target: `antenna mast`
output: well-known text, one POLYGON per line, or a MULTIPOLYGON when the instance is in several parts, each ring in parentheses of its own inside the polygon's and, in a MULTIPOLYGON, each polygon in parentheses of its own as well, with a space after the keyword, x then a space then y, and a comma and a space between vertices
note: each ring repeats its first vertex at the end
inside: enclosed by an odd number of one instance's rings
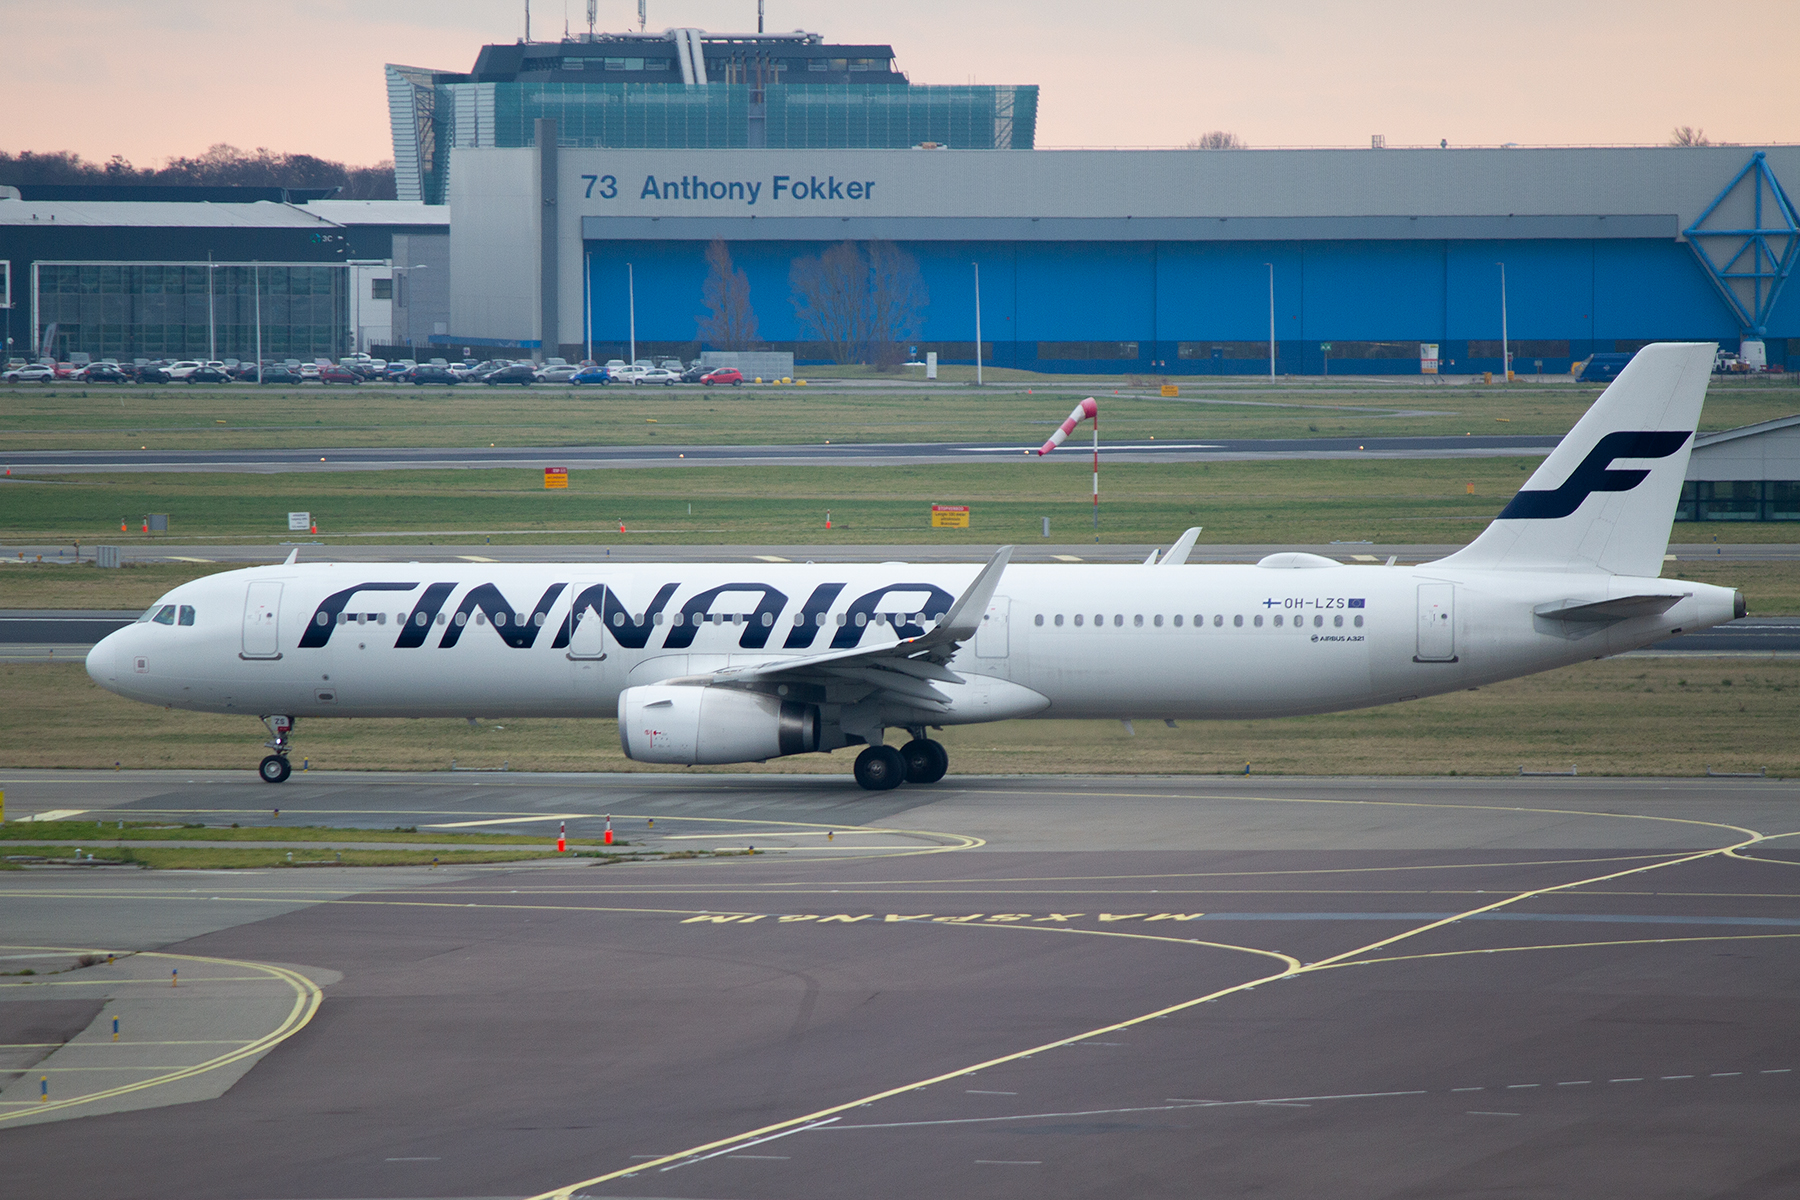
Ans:
POLYGON ((638 12, 640 27, 640 32, 644 32, 647 22, 647 0, 638 0, 638 12))
POLYGON ((597 14, 597 0, 587 0, 587 20, 589 37, 592 41, 596 30, 597 14))
POLYGON ((530 0, 524 0, 524 42, 529 44, 531 40, 530 21, 530 0))
POLYGON ((761 35, 764 31, 764 0, 758 0, 758 17, 757 32, 761 35))

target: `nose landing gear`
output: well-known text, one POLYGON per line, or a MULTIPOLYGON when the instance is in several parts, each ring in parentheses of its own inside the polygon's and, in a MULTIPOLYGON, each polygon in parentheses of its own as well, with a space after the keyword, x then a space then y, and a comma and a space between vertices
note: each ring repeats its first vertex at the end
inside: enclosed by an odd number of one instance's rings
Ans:
POLYGON ((264 782, 274 784, 282 783, 288 779, 291 773, 291 766, 288 761, 289 737, 295 723, 293 718, 283 715, 270 715, 262 718, 272 736, 264 744, 274 752, 264 758, 259 765, 259 774, 264 782))

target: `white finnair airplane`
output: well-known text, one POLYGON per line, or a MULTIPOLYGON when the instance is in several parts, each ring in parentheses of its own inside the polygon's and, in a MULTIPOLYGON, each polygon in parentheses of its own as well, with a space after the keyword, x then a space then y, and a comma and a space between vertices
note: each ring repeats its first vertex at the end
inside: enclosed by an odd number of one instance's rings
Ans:
POLYGON ((272 733, 260 774, 273 784, 288 778, 289 736, 298 717, 616 717, 627 757, 664 764, 727 764, 862 745, 854 777, 869 790, 941 780, 949 760, 927 728, 1025 717, 1149 719, 1263 717, 1354 709, 1461 689, 1615 654, 1746 615, 1741 592, 1658 577, 1715 353, 1713 344, 1665 344, 1644 347, 1475 542, 1445 559, 1412 567, 1349 566, 1309 553, 1277 553, 1252 566, 1186 566, 1194 529, 1160 562, 1134 566, 1012 565, 1005 547, 984 565, 432 564, 287 563, 214 575, 179 587, 91 650, 86 668, 101 687, 149 704, 260 717, 272 733), (889 727, 912 735, 903 747, 884 744, 889 727))

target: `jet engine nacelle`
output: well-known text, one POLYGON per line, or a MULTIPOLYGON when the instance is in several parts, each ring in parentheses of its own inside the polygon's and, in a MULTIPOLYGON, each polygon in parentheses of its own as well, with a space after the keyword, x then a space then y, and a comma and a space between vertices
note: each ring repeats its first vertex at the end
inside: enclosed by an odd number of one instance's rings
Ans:
POLYGON ((628 688, 620 693, 618 704, 619 731, 625 755, 635 761, 687 765, 731 764, 816 751, 820 743, 821 716, 817 706, 781 700, 775 696, 723 687, 655 684, 628 688))

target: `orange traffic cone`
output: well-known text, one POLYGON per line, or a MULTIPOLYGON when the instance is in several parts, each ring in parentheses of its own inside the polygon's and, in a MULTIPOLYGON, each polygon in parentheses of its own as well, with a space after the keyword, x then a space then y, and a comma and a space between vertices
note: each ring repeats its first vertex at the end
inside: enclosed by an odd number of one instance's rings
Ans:
POLYGON ((603 838, 603 843, 610 846, 613 842, 613 833, 611 823, 610 815, 607 815, 603 838))
POLYGON ((121 532, 123 533, 127 532, 127 524, 123 519, 121 525, 121 532))
POLYGON ((147 520, 142 524, 142 531, 145 535, 149 532, 147 520))
POLYGON ((558 852, 566 852, 566 822, 559 824, 559 833, 556 847, 558 852))
POLYGON ((310 532, 314 535, 318 534, 317 523, 315 519, 311 524, 310 532))

